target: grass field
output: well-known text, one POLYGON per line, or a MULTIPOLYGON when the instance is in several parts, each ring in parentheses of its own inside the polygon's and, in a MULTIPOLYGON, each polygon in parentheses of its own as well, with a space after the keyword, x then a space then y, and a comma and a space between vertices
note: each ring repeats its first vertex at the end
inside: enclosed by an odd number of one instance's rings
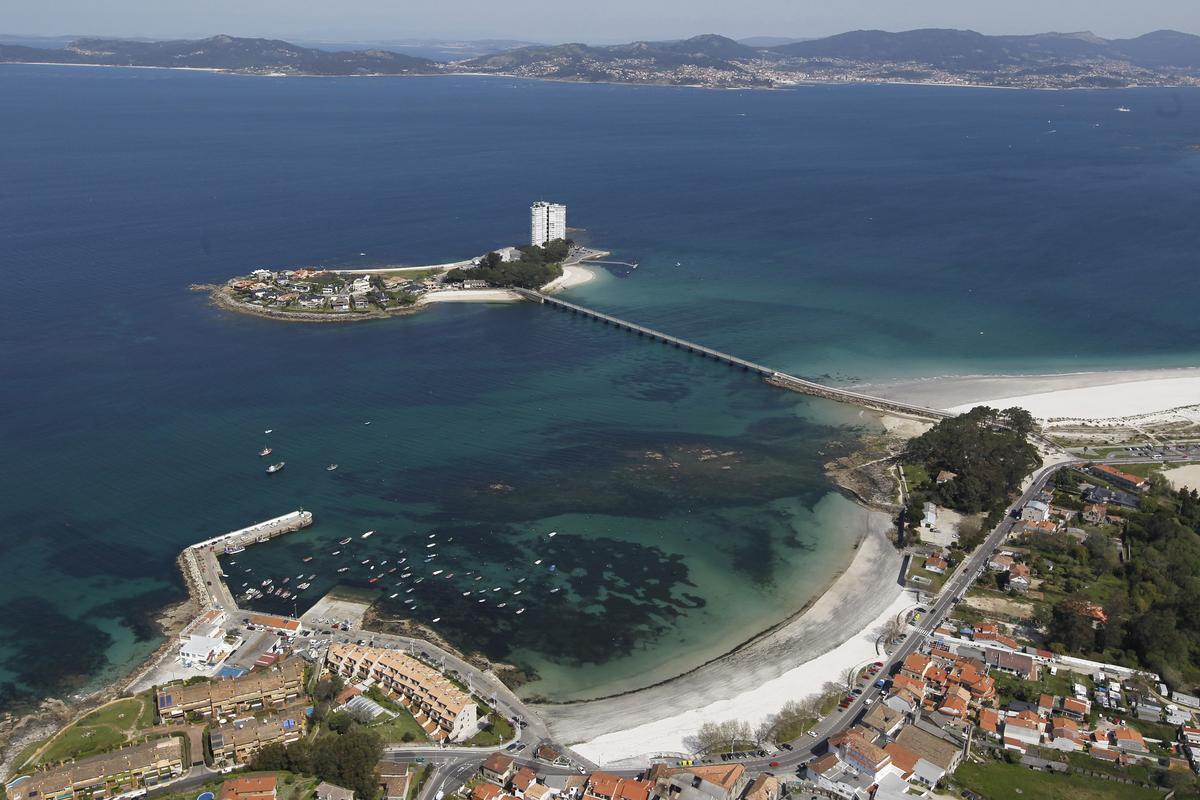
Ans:
POLYGON ((368 697, 390 711, 397 715, 390 720, 371 726, 371 730, 377 733, 385 743, 416 742, 423 742, 428 740, 427 735, 407 709, 390 698, 376 687, 372 687, 367 693, 368 697))
POLYGON ((511 723, 500 715, 493 712, 487 716, 492 726, 487 730, 479 732, 465 743, 471 746, 492 746, 506 741, 512 738, 513 732, 511 723))
POLYGON ((120 699, 95 710, 63 730, 53 738, 46 750, 38 758, 38 763, 44 764, 92 755, 113 749, 138 736, 138 731, 154 724, 154 702, 150 693, 133 697, 120 699))
POLYGON ((1162 795, 1157 791, 1079 775, 1063 775, 1031 770, 1025 767, 996 762, 983 764, 963 763, 954 774, 954 783, 990 800, 1005 800, 1019 796, 1023 800, 1158 800, 1162 795))

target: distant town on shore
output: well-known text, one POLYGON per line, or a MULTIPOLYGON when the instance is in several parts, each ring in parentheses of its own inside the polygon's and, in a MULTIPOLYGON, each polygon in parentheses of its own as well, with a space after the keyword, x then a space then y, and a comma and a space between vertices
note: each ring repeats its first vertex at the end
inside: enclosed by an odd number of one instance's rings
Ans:
POLYGON ((1200 85, 1200 36, 1166 29, 1127 39, 1104 39, 1089 32, 991 36, 968 30, 920 29, 901 32, 861 30, 818 39, 796 40, 766 38, 737 40, 711 33, 678 41, 640 41, 621 45, 543 44, 480 43, 476 57, 440 60, 403 52, 428 53, 429 47, 334 50, 301 46, 286 41, 221 35, 199 40, 150 41, 106 38, 79 38, 51 48, 36 40, 0 44, 0 62, 45 63, 184 68, 276 76, 297 75, 350 76, 488 74, 563 81, 677 85, 716 88, 776 88, 808 83, 914 83, 1025 88, 1105 88, 1200 85))

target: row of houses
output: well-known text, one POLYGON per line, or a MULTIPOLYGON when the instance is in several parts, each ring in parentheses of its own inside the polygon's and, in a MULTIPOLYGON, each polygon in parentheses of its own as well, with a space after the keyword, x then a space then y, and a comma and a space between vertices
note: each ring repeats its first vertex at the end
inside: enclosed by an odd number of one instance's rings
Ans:
POLYGON ((241 676, 209 681, 169 684, 159 689, 156 695, 158 716, 165 722, 187 718, 191 713, 217 721, 251 712, 282 708, 296 702, 303 694, 304 664, 299 658, 290 658, 269 669, 257 669, 241 676))
POLYGON ((471 695, 438 670, 404 653, 395 650, 344 643, 331 644, 326 655, 326 668, 351 682, 358 682, 365 686, 375 685, 402 704, 412 715, 432 740, 462 742, 479 731, 478 707, 471 695))
POLYGON ((142 791, 163 784, 181 776, 186 771, 183 737, 167 736, 120 748, 110 752, 58 765, 20 778, 8 785, 8 795, 13 800, 73 800, 78 797, 99 800, 142 791))
POLYGON ((780 800, 783 786, 774 775, 765 772, 751 782, 742 764, 670 766, 659 762, 638 778, 626 778, 602 771, 576 776, 543 776, 530 766, 518 766, 514 759, 502 753, 495 753, 486 760, 480 770, 481 781, 472 788, 471 800, 547 800, 558 797, 568 800, 780 800))

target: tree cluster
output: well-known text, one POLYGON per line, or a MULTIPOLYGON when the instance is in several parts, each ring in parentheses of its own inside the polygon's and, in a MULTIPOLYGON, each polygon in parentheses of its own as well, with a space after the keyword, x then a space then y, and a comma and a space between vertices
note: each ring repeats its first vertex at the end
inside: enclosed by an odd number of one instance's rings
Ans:
POLYGON ((1106 536, 1096 535, 1069 549, 1070 558, 1077 566, 1062 565, 1071 572, 1065 589, 1074 593, 1054 607, 1048 621, 1050 641, 1069 651, 1098 654, 1128 665, 1149 669, 1161 675, 1167 684, 1191 693, 1200 682, 1200 560, 1200 497, 1195 490, 1171 490, 1160 486, 1142 501, 1146 511, 1127 513, 1123 536, 1129 555, 1123 563, 1115 546, 1106 536), (1096 625, 1084 612, 1083 588, 1108 575, 1117 578, 1116 586, 1098 598, 1108 621, 1096 625))
POLYGON ((567 257, 571 244, 570 240, 559 239, 547 243, 544 247, 532 246, 521 247, 522 258, 518 261, 504 262, 497 252, 490 252, 483 257, 477 267, 450 270, 445 277, 450 281, 483 280, 492 286, 536 289, 562 275, 561 261, 567 257))
POLYGON ((322 780, 354 790, 358 800, 375 800, 379 793, 378 779, 376 767, 383 754, 382 742, 373 732, 348 725, 346 733, 322 736, 312 741, 305 739, 288 745, 270 744, 258 751, 250 765, 252 770, 271 771, 285 770, 318 777, 322 780))
POLYGON ((1034 420, 1028 412, 1019 408, 1000 410, 979 406, 966 413, 941 421, 928 431, 908 442, 903 457, 907 463, 921 465, 931 477, 944 470, 955 473, 956 477, 939 485, 931 481, 913 492, 914 501, 931 500, 941 505, 966 513, 989 512, 995 515, 1001 513, 1009 498, 1018 489, 1023 478, 1042 463, 1036 447, 1027 440, 1034 427, 1034 420))

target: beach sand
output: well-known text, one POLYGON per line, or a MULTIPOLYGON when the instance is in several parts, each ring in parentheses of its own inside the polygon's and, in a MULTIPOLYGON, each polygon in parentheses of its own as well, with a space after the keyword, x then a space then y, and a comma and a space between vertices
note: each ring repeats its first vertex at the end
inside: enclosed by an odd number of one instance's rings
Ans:
POLYGON ((978 404, 1002 408, 1019 405, 1041 420, 1074 420, 1100 422, 1116 422, 1126 418, 1149 415, 1200 405, 1200 368, 1127 370, 1049 375, 944 377, 858 387, 879 393, 888 398, 963 412, 978 404))
POLYGON ((1186 488, 1200 490, 1200 463, 1190 465, 1172 468, 1164 471, 1163 475, 1174 489, 1186 488))
POLYGON ((541 291, 545 293, 555 292, 572 288, 590 282, 596 278, 596 273, 584 265, 568 265, 563 267, 563 275, 542 287, 541 291))
POLYGON ((808 609, 791 620, 736 651, 662 684, 615 697, 577 703, 536 705, 536 710, 557 740, 574 745, 574 749, 595 762, 606 763, 653 753, 686 751, 682 741, 706 721, 735 718, 755 722, 776 711, 789 699, 798 699, 819 692, 825 681, 836 680, 848 667, 874 659, 875 630, 907 600, 898 580, 901 557, 881 532, 892 524, 887 515, 872 513, 872 532, 864 538, 848 567, 808 609))
POLYGON ((467 302, 498 303, 519 302, 523 300, 520 295, 505 289, 473 289, 469 290, 440 290, 423 295, 417 302, 418 305, 446 302, 467 302))

